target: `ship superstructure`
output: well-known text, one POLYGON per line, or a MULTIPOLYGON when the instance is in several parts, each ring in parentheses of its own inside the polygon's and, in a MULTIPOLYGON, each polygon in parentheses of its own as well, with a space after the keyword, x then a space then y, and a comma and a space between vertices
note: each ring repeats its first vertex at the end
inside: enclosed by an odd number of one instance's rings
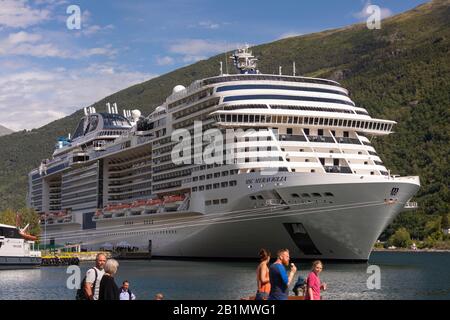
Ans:
POLYGON ((29 174, 29 204, 41 213, 46 242, 59 244, 80 243, 89 250, 125 240, 133 246, 151 249, 155 256, 229 258, 253 257, 261 246, 275 251, 283 247, 290 247, 292 257, 305 258, 367 260, 374 243, 384 229, 403 208, 420 186, 419 178, 392 176, 371 144, 371 138, 392 134, 395 121, 372 118, 366 110, 355 105, 346 89, 333 80, 294 76, 262 74, 257 69, 256 60, 247 47, 234 52, 233 59, 239 74, 225 74, 196 81, 186 88, 178 84, 164 103, 145 118, 137 110, 119 115, 116 105, 108 105, 108 112, 101 113, 91 108, 87 109, 72 138, 59 138, 52 160, 47 160, 29 174))

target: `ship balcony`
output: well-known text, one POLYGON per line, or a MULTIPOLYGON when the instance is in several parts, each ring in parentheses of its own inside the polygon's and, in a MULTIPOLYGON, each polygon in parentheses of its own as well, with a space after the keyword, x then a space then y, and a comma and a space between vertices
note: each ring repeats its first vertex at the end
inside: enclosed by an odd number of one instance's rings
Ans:
POLYGON ((324 166, 325 171, 328 173, 338 173, 351 174, 353 173, 350 167, 342 166, 324 166))

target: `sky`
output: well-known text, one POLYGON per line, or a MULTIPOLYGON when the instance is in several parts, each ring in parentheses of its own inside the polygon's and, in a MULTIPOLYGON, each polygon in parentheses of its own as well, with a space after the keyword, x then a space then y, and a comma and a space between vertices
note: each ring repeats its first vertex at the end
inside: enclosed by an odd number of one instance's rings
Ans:
POLYGON ((277 1, 237 0, 216 1, 210 0, 44 0, 0 0, 0 124, 14 130, 34 129, 68 115, 117 91, 226 51, 230 51, 244 44, 254 45, 271 42, 279 39, 331 29, 366 21, 368 15, 365 10, 370 5, 379 5, 383 18, 408 10, 427 1, 423 0, 311 0, 281 0, 277 1), (73 10, 73 6, 78 6, 80 19, 75 19, 78 12, 73 10))

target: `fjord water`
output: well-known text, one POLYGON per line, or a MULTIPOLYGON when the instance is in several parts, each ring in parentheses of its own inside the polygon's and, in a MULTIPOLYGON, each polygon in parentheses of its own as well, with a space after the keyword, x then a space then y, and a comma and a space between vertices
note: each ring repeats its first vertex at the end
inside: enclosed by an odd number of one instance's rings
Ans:
MULTIPOLYGON (((329 290, 322 295, 324 299, 348 300, 353 299, 381 299, 385 300, 408 299, 450 299, 450 253, 436 253, 416 252, 412 253, 390 252, 373 252, 368 264, 326 263, 321 279, 328 284, 329 290), (368 290, 366 283, 369 276, 367 269, 368 265, 378 265, 381 270, 381 290, 368 290)), ((166 299, 211 299, 215 300, 224 299, 238 300, 243 297, 254 295, 255 287, 255 273, 256 263, 248 262, 214 262, 154 260, 150 261, 121 261, 116 280, 119 284, 126 279, 130 281, 130 287, 139 299, 152 299, 157 292, 163 293, 166 299)), ((68 276, 66 267, 43 267, 35 270, 0 270, 0 299, 9 300, 24 299, 73 300, 76 292, 65 287, 68 276)), ((311 263, 296 263, 300 270, 300 275, 306 277, 311 263)), ((83 273, 91 265, 85 263, 80 266, 83 273)))

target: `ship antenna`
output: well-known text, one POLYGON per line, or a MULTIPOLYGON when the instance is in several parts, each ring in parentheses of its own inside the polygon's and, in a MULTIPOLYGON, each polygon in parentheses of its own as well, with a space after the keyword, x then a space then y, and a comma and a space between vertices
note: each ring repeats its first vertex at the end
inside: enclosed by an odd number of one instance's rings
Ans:
POLYGON ((228 52, 225 53, 225 58, 226 70, 226 74, 228 74, 228 52))

